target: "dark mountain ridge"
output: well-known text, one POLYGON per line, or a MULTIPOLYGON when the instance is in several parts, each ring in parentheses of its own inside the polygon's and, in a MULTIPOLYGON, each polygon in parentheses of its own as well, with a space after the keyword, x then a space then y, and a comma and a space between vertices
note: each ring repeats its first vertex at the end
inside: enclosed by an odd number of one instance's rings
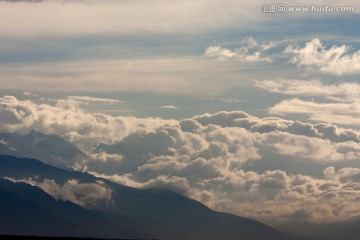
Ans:
MULTIPOLYGON (((112 192, 111 196, 114 204, 107 209, 86 209, 70 202, 57 200, 42 190, 25 183, 13 182, 4 179, 0 181, 1 196, 17 198, 15 202, 26 201, 25 208, 31 208, 33 203, 40 207, 39 214, 32 217, 38 217, 40 227, 43 213, 45 219, 51 216, 58 216, 59 223, 48 221, 46 223, 55 227, 57 224, 65 228, 62 232, 66 236, 74 236, 122 238, 153 238, 174 240, 178 239, 199 240, 244 239, 265 240, 301 240, 306 238, 290 234, 280 232, 260 222, 226 213, 217 212, 196 201, 166 190, 158 189, 137 189, 125 186, 103 179, 97 178, 89 174, 56 168, 33 159, 17 158, 12 156, 0 155, 0 178, 6 177, 16 179, 22 179, 33 178, 40 182, 46 179, 51 179, 60 184, 74 178, 81 183, 96 183, 101 180, 112 192), (69 222, 72 227, 66 228, 69 222), (48 217, 46 211, 50 212, 48 217)), ((12 205, 8 203, 8 207, 20 215, 16 208, 16 204, 12 205)), ((46 232, 28 232, 28 234, 46 235, 46 232)), ((21 232, 22 225, 18 224, 19 232, 21 232)), ((8 232, 1 230, 0 234, 7 234, 8 232)), ((31 224, 31 219, 23 219, 24 223, 28 220, 31 224)), ((1 211, 7 210, 1 207, 1 211)), ((11 213, 7 216, 11 218, 11 213)))

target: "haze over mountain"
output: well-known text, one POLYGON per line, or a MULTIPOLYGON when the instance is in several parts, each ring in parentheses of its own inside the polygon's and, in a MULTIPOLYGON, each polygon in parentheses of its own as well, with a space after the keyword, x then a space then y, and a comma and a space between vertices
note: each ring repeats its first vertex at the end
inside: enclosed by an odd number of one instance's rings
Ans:
POLYGON ((71 168, 75 162, 85 160, 89 158, 83 153, 79 150, 73 145, 59 137, 55 135, 46 135, 40 132, 32 130, 26 134, 10 133, 0 132, 0 154, 6 154, 21 157, 25 157, 37 159, 55 166, 66 168, 71 168))
MULTIPOLYGON (((1 133, 0 149, 3 153, 32 158, 39 155, 45 164, 40 164, 36 161, 27 161, 20 159, 13 161, 14 165, 10 167, 6 164, 2 165, 0 169, 1 176, 13 182, 24 182, 41 188, 58 200, 71 201, 79 206, 101 214, 101 219, 94 222, 108 220, 110 228, 124 230, 120 232, 114 232, 115 236, 134 236, 126 234, 137 228, 138 237, 158 236, 173 237, 159 230, 160 226, 166 226, 176 232, 181 224, 185 224, 184 228, 189 228, 187 232, 192 232, 194 227, 199 230, 199 238, 210 224, 214 230, 213 223, 202 220, 197 216, 179 218, 178 215, 183 216, 183 209, 177 210, 180 205, 175 204, 179 200, 162 194, 156 195, 155 200, 151 197, 153 192, 158 190, 147 190, 147 188, 156 187, 172 190, 185 196, 190 194, 174 184, 150 184, 146 186, 140 186, 144 190, 138 190, 121 186, 120 198, 114 198, 120 185, 104 179, 99 179, 91 175, 74 171, 65 171, 48 165, 59 166, 64 169, 77 163, 89 164, 103 162, 106 170, 110 169, 107 161, 99 159, 91 159, 73 145, 62 138, 52 135, 48 135, 32 130, 28 134, 6 133, 1 133), (169 207, 172 211, 164 210, 161 214, 156 211, 157 207, 162 206, 166 209, 167 201, 157 199, 171 199, 175 203, 169 207), (122 189, 131 189, 132 197, 122 193, 122 189), (116 226, 117 222, 122 222, 123 228, 116 226), (207 226, 198 226, 199 222, 207 226), (176 221, 171 217, 176 215, 176 221), (148 195, 142 196, 147 191, 148 195), (162 220, 157 223, 157 218, 162 220), (117 202, 126 203, 122 205, 117 202)), ((141 165, 146 163, 150 156, 148 151, 158 155, 169 150, 159 145, 151 146, 153 138, 167 138, 165 134, 174 134, 169 126, 157 129, 158 133, 151 132, 142 136, 135 133, 114 144, 108 144, 102 143, 93 149, 93 156, 100 156, 105 153, 109 156, 127 156, 116 164, 112 171, 125 174, 133 171, 137 171, 141 165)), ((348 239, 357 239, 359 220, 355 217, 346 222, 314 223, 307 225, 306 229, 299 231, 293 223, 282 226, 289 231, 303 232, 315 239, 339 239, 345 235, 348 239)), ((183 131, 194 131, 191 127, 201 128, 191 120, 185 120, 180 123, 183 131)), ((267 160, 271 165, 278 156, 268 147, 266 155, 272 157, 267 160)), ((220 215, 209 215, 200 211, 206 219, 214 219, 215 223, 224 217, 220 215)), ((100 224, 93 224, 100 229, 93 232, 94 236, 113 236, 104 234, 100 224)), ((293 216, 301 221, 306 213, 298 211, 293 216)), ((255 168, 262 165, 257 162, 252 165, 250 161, 244 168, 250 167, 255 168)), ((66 225, 69 220, 67 216, 61 216, 60 220, 65 220, 61 224, 66 225)), ((326 190, 332 186, 324 183, 318 188, 326 190)), ((86 229, 86 224, 76 223, 79 229, 86 229)), ((355 136, 339 132, 345 139, 355 136)), ((69 233, 75 233, 82 237, 83 231, 73 232, 70 227, 69 233)), ((226 113, 220 113, 210 117, 216 118, 220 115, 227 117, 226 113)), ((247 116, 243 113, 231 113, 238 117, 247 116)), ((281 157, 279 164, 292 158, 281 157)), ((213 232, 213 236, 218 236, 224 234, 219 229, 220 233, 213 232)), ((267 185, 264 191, 269 191, 272 185, 267 185)), ((200 116, 200 123, 207 124, 200 116)), ((190 212, 198 212, 193 209, 186 209, 190 212)), ((102 170, 96 164, 94 169, 102 170)), ((356 172, 351 179, 356 180, 356 172)), ((226 123, 232 125, 232 120, 226 123)), ((232 227, 232 222, 226 224, 232 227)), ((55 211, 55 216, 60 211, 55 211)), ((226 223, 228 220, 220 220, 226 223)), ((225 230, 234 232, 232 229, 225 230)), ((339 138, 340 142, 345 140, 339 138)), ((237 229, 241 229, 237 224, 237 229)), ((301 127, 310 127, 306 125, 301 127)))
POLYGON ((189 239, 276 239, 305 239, 305 238, 289 234, 282 233, 259 222, 225 213, 215 212, 198 202, 169 191, 158 189, 151 189, 141 190, 120 185, 85 173, 73 172, 55 168, 35 160, 1 155, 0 162, 0 190, 1 199, 0 212, 6 218, 1 218, 0 234, 24 234, 97 237, 128 238, 189 239), (111 193, 105 201, 96 196, 92 199, 85 195, 83 191, 90 192, 97 188, 103 188, 103 192, 110 191, 111 193), (72 195, 81 206, 65 201, 67 196, 60 196, 58 190, 63 190, 62 194, 72 195), (23 214, 27 215, 19 223, 18 218, 23 214))

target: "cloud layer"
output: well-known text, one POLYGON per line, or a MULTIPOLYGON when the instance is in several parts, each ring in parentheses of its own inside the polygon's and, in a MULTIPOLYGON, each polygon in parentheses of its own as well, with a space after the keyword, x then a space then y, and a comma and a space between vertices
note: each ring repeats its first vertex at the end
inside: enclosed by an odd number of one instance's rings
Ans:
POLYGON ((266 90, 270 92, 280 93, 284 95, 296 96, 296 98, 283 100, 279 103, 269 109, 269 112, 273 114, 300 114, 309 116, 309 120, 354 126, 359 126, 360 98, 360 85, 356 83, 343 83, 327 85, 318 80, 302 80, 280 79, 278 80, 273 80, 255 81, 255 86, 266 90), (312 101, 306 100, 301 98, 309 98, 309 97, 313 98, 312 101))
POLYGON ((0 1, 1 8, 7 10, 0 13, 0 27, 3 31, 0 34, 4 36, 9 35, 18 37, 46 35, 49 36, 83 36, 103 34, 107 35, 120 34, 134 35, 148 33, 190 33, 194 34, 210 30, 218 30, 224 27, 232 27, 244 24, 240 19, 247 22, 255 21, 256 19, 251 12, 255 12, 258 5, 248 4, 241 2, 229 0, 223 1, 212 0, 184 1, 175 0, 171 2, 163 0, 143 1, 117 1, 109 0, 65 1, 49 0, 35 3, 31 1, 0 1), (26 21, 19 21, 19 19, 26 19, 26 21))
MULTIPOLYGON (((118 117, 86 112, 68 98, 59 100, 56 105, 36 104, 30 101, 21 101, 11 96, 1 98, 1 131, 24 132, 33 129, 62 136, 86 152, 93 159, 75 163, 75 168, 91 171, 95 174, 127 185, 144 188, 155 187, 167 188, 199 200, 216 209, 254 218, 279 226, 285 223, 300 221, 304 223, 316 223, 346 221, 360 215, 358 203, 360 193, 359 170, 360 144, 360 134, 357 130, 339 128, 335 125, 323 123, 313 124, 276 118, 258 118, 241 111, 206 114, 179 121, 171 120, 118 117)), ((74 182, 69 182, 57 187, 50 180, 37 185, 65 192, 76 189, 85 189, 96 187, 103 199, 108 199, 109 193, 100 183, 96 186, 87 186, 74 182)), ((74 198, 80 204, 92 204, 92 199, 83 199, 84 195, 66 195, 67 198, 74 198)))
MULTIPOLYGON (((263 20, 281 20, 308 17, 310 13, 303 13, 265 14, 261 12, 262 3, 257 1, 217 0, 198 0, 194 1, 186 0, 174 0, 170 2, 165 0, 157 0, 147 1, 143 0, 133 1, 96 0, 70 1, 48 0, 44 1, 30 0, 16 1, 0 1, 0 8, 4 10, 0 15, 0 36, 22 38, 47 36, 64 38, 69 37, 126 35, 131 36, 149 34, 201 34, 205 32, 212 32, 230 29, 247 28, 257 28, 263 20)), ((355 6, 355 11, 359 11, 354 0, 333 0, 330 5, 326 0, 320 0, 316 4, 320 6, 324 4, 334 6, 355 6)), ((294 0, 290 3, 294 6, 312 6, 315 2, 308 0, 294 0)), ((329 13, 323 12, 316 17, 328 17, 329 13)), ((276 3, 289 5, 288 1, 280 0, 276 3)))
POLYGON ((1 121, 0 131, 15 132, 26 132, 31 129, 35 129, 41 132, 62 136, 70 141, 79 143, 79 146, 87 147, 101 143, 112 143, 117 141, 135 129, 148 128, 156 127, 166 123, 170 124, 174 121, 168 120, 159 121, 159 119, 151 118, 140 120, 130 117, 112 117, 106 114, 94 113, 90 113, 85 111, 80 107, 79 103, 71 98, 61 99, 56 101, 55 105, 41 104, 35 104, 30 101, 20 101, 12 96, 6 96, 0 99, 0 123, 1 121))

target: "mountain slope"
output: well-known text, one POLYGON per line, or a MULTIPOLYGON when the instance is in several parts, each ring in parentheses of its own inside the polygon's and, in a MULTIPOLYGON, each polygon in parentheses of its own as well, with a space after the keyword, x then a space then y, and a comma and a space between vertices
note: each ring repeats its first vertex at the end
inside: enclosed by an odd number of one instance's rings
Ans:
MULTIPOLYGON (((82 212, 78 209, 74 210, 74 206, 67 203, 56 203, 56 208, 43 199, 48 198, 37 190, 30 190, 31 194, 27 193, 22 186, 12 186, 11 190, 25 199, 33 201, 37 204, 51 210, 67 221, 72 212, 81 212, 79 220, 73 219, 80 227, 92 225, 91 229, 98 234, 106 229, 100 227, 101 223, 97 226, 96 221, 102 221, 109 222, 110 229, 119 228, 118 232, 108 232, 110 237, 117 238, 131 232, 130 237, 147 236, 145 238, 201 240, 233 239, 274 240, 286 240, 305 239, 300 237, 283 233, 257 221, 211 210, 203 204, 172 192, 158 189, 148 189, 144 190, 127 187, 84 173, 72 172, 53 167, 32 159, 21 159, 9 156, 0 156, 0 177, 7 177, 17 179, 26 179, 31 178, 41 181, 45 179, 51 179, 60 184, 74 178, 80 183, 101 183, 111 190, 111 196, 113 204, 106 209, 91 208, 91 212, 82 212), (87 214, 87 219, 92 219, 92 223, 88 222, 82 226, 77 222, 82 222, 81 218, 87 214)), ((4 182, 0 187, 9 190, 4 182)))
MULTIPOLYGON (((66 222, 68 225, 61 230, 61 235, 66 236, 96 237, 107 238, 114 236, 119 236, 123 238, 134 236, 133 232, 139 228, 137 222, 128 217, 119 215, 116 223, 109 221, 98 213, 82 208, 77 205, 67 201, 56 200, 41 189, 22 182, 15 183, 4 179, 0 179, 0 190, 13 194, 18 198, 26 199, 30 204, 35 205, 39 208, 45 209, 47 214, 51 214, 66 222)), ((42 217, 41 210, 40 212, 36 217, 40 219, 39 223, 42 217)), ((30 205, 25 208, 23 209, 27 211, 32 209, 30 205)), ((16 213, 18 209, 12 209, 16 213)), ((9 234, 6 232, 0 232, 3 234, 9 234)), ((138 233, 137 237, 142 236, 138 233)), ((2 224, 6 226, 6 222, 2 224)), ((34 227, 38 227, 37 223, 34 227)))
POLYGON ((0 133, 0 154, 7 155, 11 155, 19 157, 24 157, 37 159, 45 163, 55 166, 59 167, 66 168, 72 165, 75 161, 82 159, 87 159, 87 156, 73 145, 69 143, 61 138, 55 135, 46 135, 42 133, 32 130, 28 134, 22 135, 15 133, 0 133))
POLYGON ((43 207, 25 199, 11 192, 0 190, 0 234, 33 235, 57 236, 76 235, 76 227, 52 212, 43 207))

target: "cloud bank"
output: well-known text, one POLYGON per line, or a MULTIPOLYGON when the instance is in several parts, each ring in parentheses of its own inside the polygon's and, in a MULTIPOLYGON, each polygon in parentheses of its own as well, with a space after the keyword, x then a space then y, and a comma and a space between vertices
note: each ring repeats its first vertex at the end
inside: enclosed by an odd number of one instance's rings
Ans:
POLYGON ((0 131, 13 132, 28 132, 31 128, 48 134, 53 134, 61 136, 72 142, 77 142, 81 148, 88 148, 91 146, 102 143, 113 143, 117 141, 136 129, 157 127, 164 124, 172 124, 173 120, 161 120, 154 118, 143 119, 139 121, 135 118, 129 117, 113 117, 105 114, 95 113, 90 113, 85 111, 80 107, 79 103, 71 98, 61 99, 56 101, 55 105, 41 104, 36 104, 30 101, 20 101, 12 96, 6 96, 0 99, 0 123, 1 121, 0 131))
MULTIPOLYGON (((313 124, 271 117, 267 118, 259 118, 240 111, 201 115, 179 121, 172 120, 117 117, 94 113, 86 112, 68 99, 59 100, 56 105, 36 104, 30 101, 21 101, 11 96, 5 96, 0 101, 1 131, 24 132, 34 129, 47 133, 60 135, 86 152, 93 159, 74 164, 75 168, 82 169, 123 184, 142 188, 157 187, 166 188, 199 200, 216 209, 258 219, 277 226, 282 224, 300 221, 304 223, 320 223, 345 221, 358 216, 360 189, 359 181, 360 133, 352 129, 345 129, 326 123, 313 124)), ((60 189, 59 193, 67 190, 97 188, 98 195, 108 200, 109 192, 100 183, 96 186, 87 186, 74 182, 69 182, 57 187, 50 181, 37 184, 50 189, 60 189)), ((87 195, 70 195, 66 198, 74 198, 80 204, 92 204, 92 199, 84 199, 87 195)), ((66 197, 58 194, 58 198, 66 197)))

